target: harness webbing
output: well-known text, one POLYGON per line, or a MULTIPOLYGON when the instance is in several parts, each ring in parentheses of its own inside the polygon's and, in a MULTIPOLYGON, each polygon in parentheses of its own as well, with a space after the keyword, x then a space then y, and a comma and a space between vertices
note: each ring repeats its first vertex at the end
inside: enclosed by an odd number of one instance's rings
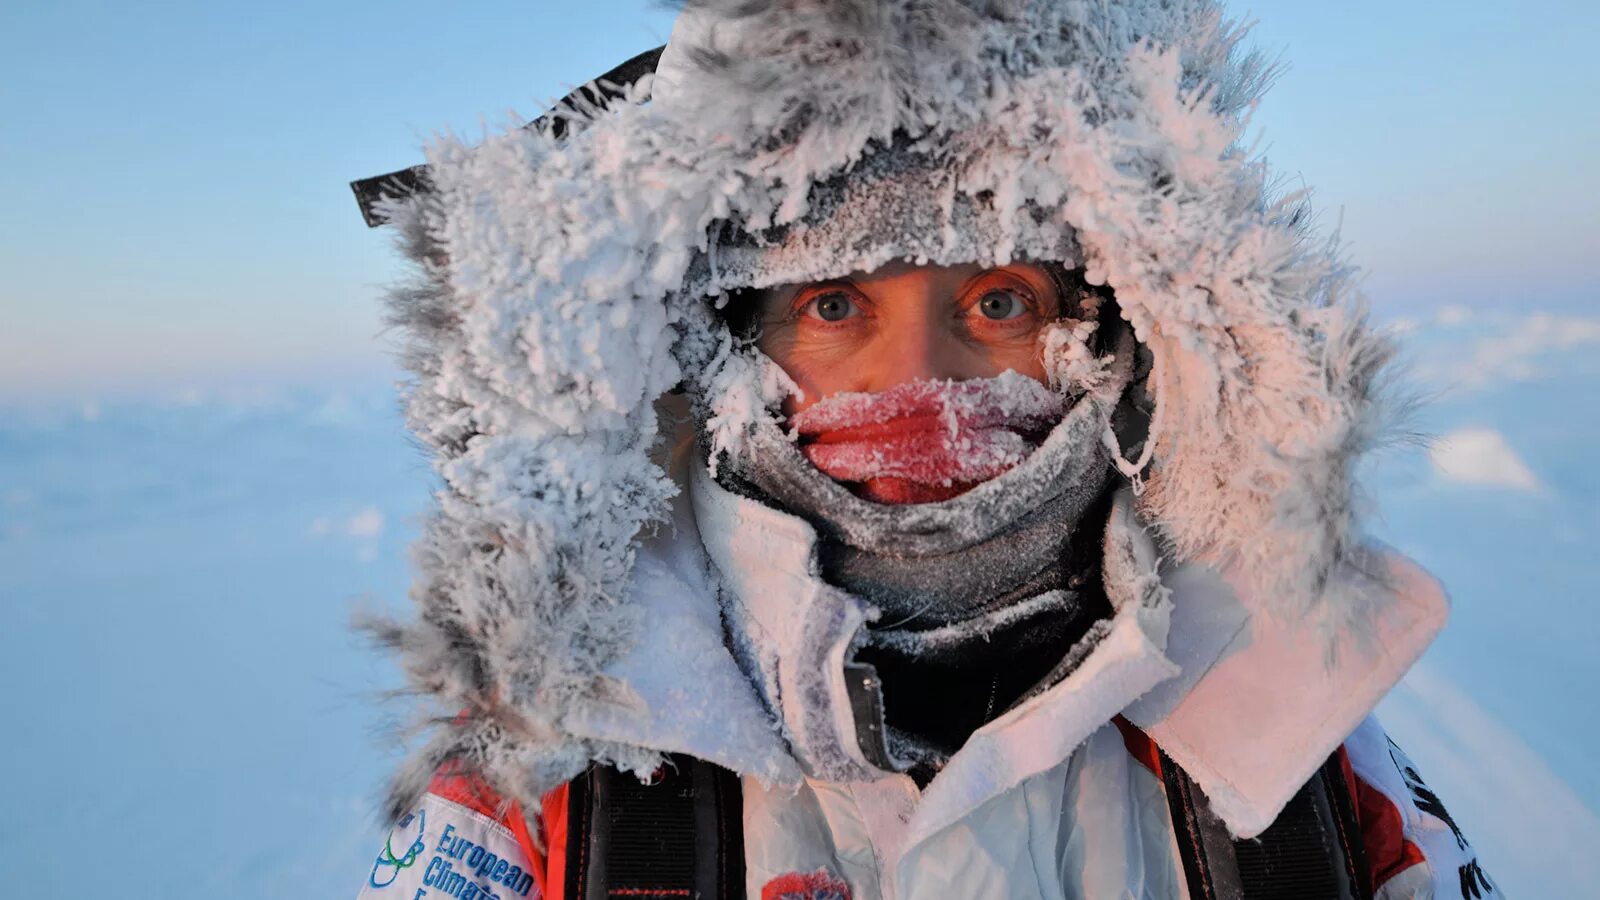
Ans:
POLYGON ((745 897, 741 786, 738 776, 719 766, 684 756, 672 756, 649 784, 609 767, 594 767, 571 783, 568 807, 568 833, 563 900, 607 900, 611 898, 704 898, 708 900, 741 900, 745 897))
MULTIPOLYGON (((635 776, 598 765, 570 784, 563 900, 610 900, 621 897, 738 900, 745 899, 742 800, 739 777, 726 769, 687 757, 675 755, 650 784, 641 784, 635 776)), ((1158 758, 1190 900, 1369 900, 1372 896, 1351 792, 1336 755, 1301 788, 1272 825, 1255 839, 1234 840, 1193 780, 1163 752, 1158 758)))
POLYGON ((1192 900, 1368 900, 1371 896, 1354 804, 1335 755, 1296 793, 1270 827, 1254 839, 1235 840, 1212 810, 1200 787, 1164 753, 1160 754, 1161 771, 1185 877, 1192 900))

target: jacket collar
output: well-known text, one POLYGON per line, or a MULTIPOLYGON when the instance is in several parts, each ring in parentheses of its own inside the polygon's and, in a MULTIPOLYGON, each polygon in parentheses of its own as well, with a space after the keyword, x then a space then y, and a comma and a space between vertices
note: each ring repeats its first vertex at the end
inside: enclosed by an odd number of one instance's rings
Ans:
POLYGON ((1290 624, 1271 614, 1268 600, 1252 593, 1244 576, 1186 564, 1170 566, 1161 576, 1174 597, 1171 630, 1165 652, 1181 673, 1132 704, 1125 713, 1202 787, 1215 810, 1238 838, 1254 837, 1269 826, 1292 796, 1360 724, 1438 635, 1448 615, 1448 598, 1439 583, 1414 562, 1387 548, 1372 546, 1359 572, 1349 564, 1334 575, 1392 595, 1377 610, 1370 632, 1345 637, 1331 652, 1326 634, 1309 626, 1290 624))
MULTIPOLYGON (((906 833, 907 846, 935 833, 994 796, 1065 761, 1088 736, 1120 712, 1145 731, 1205 790, 1219 816, 1240 838, 1257 835, 1408 669, 1441 628, 1448 608, 1444 592, 1419 566, 1387 550, 1374 550, 1393 596, 1366 644, 1350 641, 1330 657, 1323 632, 1284 624, 1267 613, 1267 604, 1247 592, 1247 579, 1196 564, 1163 561, 1125 491, 1115 502, 1106 540, 1106 579, 1115 614, 1096 636, 1099 642, 1070 677, 977 731, 925 791, 906 833)), ((576 733, 697 756, 773 783, 796 784, 802 773, 832 781, 868 781, 887 775, 862 757, 842 670, 864 625, 876 614, 869 605, 824 583, 816 573, 815 532, 805 521, 725 490, 694 461, 687 465, 688 498, 678 498, 673 529, 642 547, 632 590, 648 618, 644 639, 607 671, 630 703, 587 710, 570 723, 576 733), (722 591, 723 618, 712 600, 722 591)))
MULTIPOLYGON (((803 520, 722 488, 701 466, 693 468, 690 491, 703 543, 729 594, 723 598, 734 645, 750 647, 758 685, 808 775, 828 781, 871 781, 890 775, 868 762, 857 745, 856 724, 843 675, 862 627, 877 614, 868 605, 825 584, 818 575, 815 557, 816 532, 803 520)), ((1166 593, 1153 578, 1120 592, 1124 601, 1108 626, 1094 632, 1095 648, 1069 677, 976 731, 927 788, 901 838, 901 851, 956 821, 982 803, 1031 776, 1060 764, 1092 733, 1133 700, 1178 672, 1161 653, 1168 613, 1166 593)))

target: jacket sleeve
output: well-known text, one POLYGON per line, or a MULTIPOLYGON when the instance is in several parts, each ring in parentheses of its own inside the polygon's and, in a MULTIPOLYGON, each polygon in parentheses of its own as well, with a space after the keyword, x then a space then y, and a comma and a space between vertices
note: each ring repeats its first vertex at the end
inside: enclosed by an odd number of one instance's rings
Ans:
POLYGON ((1504 897, 1481 867, 1468 841, 1437 796, 1423 780, 1417 768, 1374 719, 1369 717, 1342 746, 1346 774, 1354 798, 1375 900, 1481 900, 1504 897))
POLYGON ((357 900, 408 900, 447 896, 461 900, 509 900, 546 897, 546 855, 534 838, 542 830, 541 815, 530 824, 518 804, 505 802, 482 779, 457 772, 448 764, 438 772, 416 807, 396 824, 377 853, 357 900))

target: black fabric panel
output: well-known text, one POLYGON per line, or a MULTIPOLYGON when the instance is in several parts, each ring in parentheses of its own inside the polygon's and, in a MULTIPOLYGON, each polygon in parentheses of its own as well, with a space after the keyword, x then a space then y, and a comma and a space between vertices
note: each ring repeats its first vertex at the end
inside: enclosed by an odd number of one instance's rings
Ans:
POLYGON ((895 766, 888 749, 880 678, 875 667, 860 661, 844 665, 844 677, 857 733, 857 744, 867 762, 886 771, 893 771, 895 766))
POLYGON ((1327 772, 1325 768, 1317 773, 1290 801, 1270 827, 1255 839, 1235 841, 1234 845, 1237 867, 1246 900, 1343 900, 1356 897, 1350 861, 1335 816, 1327 772))
POLYGON ((1233 898, 1219 898, 1210 877, 1210 870, 1197 814, 1203 798, 1198 789, 1176 763, 1163 752, 1160 757, 1162 779, 1166 794, 1179 857, 1191 900, 1233 900, 1233 898))
POLYGON ((667 766, 655 784, 641 785, 636 776, 607 768, 594 770, 593 827, 590 839, 591 872, 584 896, 587 900, 605 900, 613 890, 621 889, 631 893, 659 891, 663 897, 692 888, 697 860, 692 774, 667 766))
POLYGON ((576 900, 605 900, 612 897, 705 898, 709 900, 744 900, 742 796, 739 776, 712 764, 682 756, 671 756, 652 782, 644 785, 634 775, 598 766, 572 783, 570 798, 566 897, 576 900))
POLYGON ((742 782, 738 775, 719 766, 701 762, 701 774, 710 776, 710 812, 714 826, 709 832, 716 834, 715 852, 710 854, 709 879, 704 868, 698 882, 702 891, 701 896, 726 900, 746 900, 742 782))
POLYGON ((387 221, 377 209, 377 204, 385 197, 400 198, 431 191, 432 187, 426 165, 419 165, 383 175, 351 182, 351 187, 364 220, 369 228, 383 225, 387 221))
POLYGON ((1193 900, 1369 900, 1372 894, 1364 876, 1365 864, 1353 804, 1335 756, 1298 791, 1271 825, 1255 839, 1233 840, 1202 791, 1164 752, 1161 756, 1162 773, 1182 868, 1193 900))
POLYGON ((1367 900, 1373 896, 1374 890, 1357 812, 1356 800, 1349 783, 1345 778, 1339 755, 1335 753, 1324 766, 1323 775, 1331 805, 1331 809, 1350 882, 1354 887, 1355 896, 1367 900))

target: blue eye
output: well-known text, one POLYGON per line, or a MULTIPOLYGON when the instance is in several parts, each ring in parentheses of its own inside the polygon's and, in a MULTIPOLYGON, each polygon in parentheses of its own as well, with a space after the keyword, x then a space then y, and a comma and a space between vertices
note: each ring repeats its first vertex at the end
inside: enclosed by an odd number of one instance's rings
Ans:
POLYGON ((992 290, 985 293, 980 299, 977 305, 979 312, 986 318, 992 320, 1007 320, 1019 317, 1028 311, 1027 304, 1014 292, 1007 290, 992 290))
POLYGON ((846 293, 834 292, 821 295, 812 299, 805 307, 805 315, 831 322, 841 321, 859 313, 856 305, 846 293))

